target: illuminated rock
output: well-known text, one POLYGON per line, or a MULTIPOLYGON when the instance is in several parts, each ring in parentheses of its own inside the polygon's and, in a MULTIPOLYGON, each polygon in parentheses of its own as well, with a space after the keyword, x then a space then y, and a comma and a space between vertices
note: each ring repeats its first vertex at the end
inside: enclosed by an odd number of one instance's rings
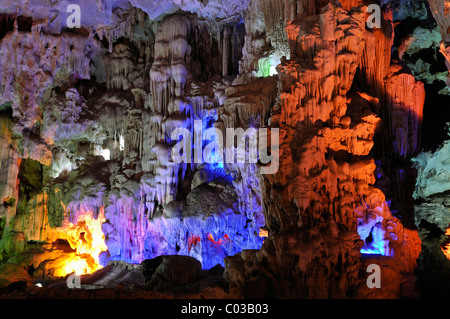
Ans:
MULTIPOLYGON (((394 35, 393 11, 384 6, 381 28, 372 29, 366 25, 367 9, 359 0, 340 1, 273 0, 153 1, 132 0, 115 2, 81 1, 83 28, 67 30, 64 2, 10 3, 0 16, 5 32, 0 38, 0 140, 1 204, 0 213, 0 262, 17 263, 38 277, 64 277, 71 273, 93 273, 89 285, 118 288, 121 263, 143 264, 145 280, 154 288, 171 290, 170 286, 197 285, 208 268, 225 266, 220 284, 242 292, 243 297, 366 298, 415 296, 416 280, 413 276, 421 244, 416 230, 393 207, 404 199, 406 207, 412 185, 405 176, 414 176, 406 161, 420 151, 425 86, 391 57, 394 35), (272 174, 261 174, 269 164, 261 159, 261 148, 257 163, 209 162, 203 153, 209 142, 198 134, 214 127, 224 134, 227 128, 264 129, 272 147, 279 143, 278 170, 272 174), (386 266, 391 283, 375 293, 364 286, 367 261, 386 266), (174 151, 179 140, 171 134, 177 129, 185 129, 194 140, 184 145, 198 161, 180 162, 174 151), (31 27, 14 16, 21 5, 20 14, 31 18, 31 27), (277 129, 279 142, 273 137, 277 129)), ((428 155, 421 159, 426 174, 419 170, 420 192, 427 198, 436 194, 432 181, 444 184, 445 175, 432 177, 426 162, 428 155)), ((398 55, 416 52, 413 43, 405 40, 398 55)), ((428 216, 442 227, 447 215, 428 216)), ((142 278, 134 272, 130 281, 142 285, 142 278)), ((428 202, 418 206, 424 210, 439 204, 428 202)))
MULTIPOLYGON (((446 61, 446 66, 450 71, 450 17, 449 13, 450 7, 448 1, 428 0, 430 6, 430 10, 436 22, 439 27, 442 38, 440 45, 440 53, 445 57, 446 61)), ((450 77, 447 77, 447 85, 450 86, 450 77)))
POLYGON ((415 191, 413 195, 415 199, 419 202, 415 207, 415 223, 417 226, 420 237, 423 243, 422 248, 423 248, 418 261, 418 272, 424 281, 424 296, 430 297, 440 295, 449 288, 448 270, 450 269, 450 260, 448 257, 448 231, 450 220, 450 199, 448 195, 449 185, 447 176, 448 174, 449 142, 447 139, 438 149, 433 152, 423 152, 419 154, 413 159, 414 165, 417 169, 417 178, 415 191))
MULTIPOLYGON (((246 250, 238 255, 226 258, 225 277, 231 286, 244 288, 256 279, 265 281, 267 287, 274 287, 259 294, 266 296, 280 296, 321 298, 345 296, 349 294, 349 288, 358 284, 359 257, 361 253, 378 254, 408 260, 405 265, 392 270, 400 278, 396 285, 400 285, 402 270, 412 274, 421 247, 417 233, 403 228, 400 221, 390 213, 384 194, 371 186, 375 181, 375 163, 360 157, 369 154, 380 119, 372 110, 377 103, 377 98, 361 94, 347 94, 361 57, 365 57, 364 44, 364 7, 355 8, 348 13, 343 8, 327 5, 318 18, 291 22, 286 27, 291 50, 295 52, 295 57, 282 62, 278 69, 280 102, 270 120, 271 125, 282 128, 282 142, 280 154, 280 170, 274 175, 262 177, 262 197, 269 235, 260 250, 246 250), (279 283, 274 279, 291 272, 283 268, 296 269, 286 282, 279 283), (334 270, 337 264, 341 264, 339 272, 334 270)), ((375 37, 372 41, 378 46, 378 40, 389 50, 384 39, 375 37)), ((423 104, 423 93, 414 104, 420 109, 423 104)), ((416 144, 417 133, 413 133, 412 147, 416 144)), ((360 291, 358 297, 366 296, 369 291, 360 291)), ((376 63, 372 72, 376 75, 375 69, 383 70, 376 63)), ((252 296, 252 292, 247 290, 247 296, 252 296)), ((402 89, 409 87, 399 84, 402 89)))
POLYGON ((386 86, 386 92, 389 105, 389 116, 393 141, 392 141, 394 153, 403 157, 416 155, 421 146, 420 141, 423 112, 423 107, 425 99, 425 91, 423 83, 415 80, 413 76, 407 73, 403 72, 401 66, 392 66, 389 71, 386 86))

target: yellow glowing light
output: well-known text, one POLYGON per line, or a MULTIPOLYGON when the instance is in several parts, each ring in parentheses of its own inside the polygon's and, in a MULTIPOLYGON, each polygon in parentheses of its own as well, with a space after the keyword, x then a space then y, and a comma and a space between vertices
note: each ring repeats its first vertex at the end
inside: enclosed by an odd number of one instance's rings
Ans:
POLYGON ((101 228, 101 226, 106 220, 104 216, 104 210, 102 206, 97 219, 94 218, 92 213, 88 211, 83 211, 79 216, 76 224, 70 223, 64 227, 67 235, 67 239, 71 247, 76 250, 76 254, 67 258, 64 262, 62 266, 55 270, 54 276, 65 276, 74 272, 77 275, 89 274, 103 267, 99 264, 99 255, 102 251, 106 251, 107 247, 105 243, 105 237, 101 228))

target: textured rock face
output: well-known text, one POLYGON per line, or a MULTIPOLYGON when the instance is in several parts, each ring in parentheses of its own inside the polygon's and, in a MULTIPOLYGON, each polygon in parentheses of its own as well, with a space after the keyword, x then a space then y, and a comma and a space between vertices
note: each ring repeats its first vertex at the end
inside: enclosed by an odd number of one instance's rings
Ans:
POLYGON ((1 190, 0 194, 3 204, 1 209, 0 216, 5 217, 8 219, 14 215, 16 200, 17 202, 18 192, 16 188, 16 181, 19 168, 16 147, 12 139, 12 134, 11 130, 12 126, 12 122, 11 117, 3 113, 0 119, 1 131, 1 137, 0 141, 1 145, 1 155, 2 161, 0 169, 1 169, 1 190))
MULTIPOLYGON (((182 254, 195 256, 206 269, 222 262, 225 256, 234 254, 245 248, 258 248, 263 239, 257 235, 264 224, 255 165, 230 167, 206 163, 206 159, 193 163, 177 163, 172 157, 172 149, 176 143, 171 134, 176 128, 186 128, 193 135, 205 130, 219 120, 219 107, 223 108, 230 79, 238 72, 242 49, 244 29, 239 14, 249 3, 233 2, 225 10, 212 3, 204 5, 195 1, 191 3, 157 3, 142 5, 80 3, 82 14, 82 28, 69 33, 64 26, 66 15, 57 15, 67 8, 55 2, 50 21, 42 17, 48 10, 42 2, 21 10, 22 14, 32 16, 30 30, 18 19, 4 16, 8 28, 1 40, 2 106, 2 170, 2 248, 2 259, 17 258, 15 262, 33 266, 39 274, 52 274, 51 268, 61 267, 67 259, 79 260, 81 252, 49 245, 57 239, 71 242, 90 238, 69 238, 67 225, 85 223, 83 212, 88 212, 96 219, 105 212, 101 231, 108 249, 94 259, 105 265, 111 259, 138 263, 145 259, 165 254, 182 254), (30 264, 29 256, 33 256, 31 243, 49 243, 30 264), (212 17, 227 16, 226 20, 215 22, 208 20, 212 17), (182 7, 190 8, 181 14, 170 14, 182 7), (89 9, 98 10, 98 15, 85 14, 89 9), (199 127, 194 128, 194 121, 200 121, 199 127)), ((270 102, 264 101, 264 105, 240 115, 246 122, 270 102)), ((230 117, 236 116, 234 110, 230 110, 230 117)))
MULTIPOLYGON (((405 39, 397 49, 399 61, 392 59, 395 33, 392 8, 383 7, 380 28, 371 29, 366 23, 369 13, 362 1, 250 0, 134 1, 124 2, 82 1, 81 29, 68 29, 65 24, 68 13, 62 1, 49 6, 43 2, 10 4, 0 0, 1 22, 7 32, 0 34, 0 198, 0 264, 22 280, 32 280, 27 276, 41 277, 64 276, 74 271, 84 273, 106 266, 92 275, 90 285, 113 288, 120 284, 138 285, 157 290, 200 288, 210 279, 216 285, 225 285, 222 279, 205 277, 204 269, 225 267, 222 278, 237 297, 328 298, 397 298, 418 296, 415 272, 423 238, 415 229, 412 199, 415 173, 408 160, 420 152, 425 85, 417 79, 427 79, 429 68, 409 70, 402 59, 420 52, 415 41, 405 39), (262 132, 273 161, 263 162, 260 147, 257 162, 218 162, 219 150, 206 154, 212 138, 204 132, 216 127, 225 138, 229 128, 262 132), (368 265, 381 265, 383 288, 373 290, 366 285, 368 265), (118 261, 141 265, 125 271, 118 261), (264 170, 275 163, 276 171, 267 175, 264 170), (181 150, 193 157, 180 162, 181 150), (189 132, 189 140, 172 132, 189 132)), ((419 155, 416 161, 420 167, 415 197, 427 200, 416 208, 416 220, 437 224, 441 230, 448 226, 445 204, 432 200, 438 192, 434 183, 445 183, 446 145, 435 154, 419 155), (429 207, 442 207, 443 214, 429 214, 429 207), (442 174, 430 173, 439 161, 442 174)), ((253 140, 238 136, 230 149, 240 158, 238 143, 248 144, 248 159, 253 140)), ((445 17, 436 18, 442 34, 445 17)), ((428 46, 437 46, 437 34, 428 46)), ((418 28, 414 38, 424 37, 418 28)))
POLYGON ((164 256, 161 261, 161 264, 156 268, 149 285, 160 285, 162 280, 167 282, 167 283, 175 286, 184 285, 192 282, 199 278, 202 270, 201 265, 199 261, 192 257, 186 256, 164 256))

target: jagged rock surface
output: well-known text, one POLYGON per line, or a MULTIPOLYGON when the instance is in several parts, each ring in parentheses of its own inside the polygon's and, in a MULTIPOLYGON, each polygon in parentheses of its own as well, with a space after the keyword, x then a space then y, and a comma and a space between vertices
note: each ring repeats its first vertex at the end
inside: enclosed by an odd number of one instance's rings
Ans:
MULTIPOLYGON (((1 157, 0 262, 21 280, 31 280, 23 271, 38 277, 54 277, 68 258, 84 259, 73 246, 68 227, 84 227, 86 213, 101 222, 106 247, 98 258, 104 268, 93 274, 89 284, 115 289, 127 271, 114 261, 142 264, 143 276, 134 268, 128 282, 162 290, 192 284, 201 292, 209 279, 202 283, 202 269, 224 264, 224 277, 233 297, 342 298, 418 297, 414 272, 421 242, 409 219, 412 168, 405 163, 419 152, 425 88, 423 84, 390 56, 394 40, 394 25, 391 9, 384 10, 381 29, 366 28, 366 8, 361 1, 287 1, 270 0, 248 1, 147 1, 133 0, 128 3, 93 2, 83 7, 99 13, 84 16, 81 30, 70 32, 64 28, 63 4, 56 2, 51 13, 41 0, 20 10, 21 14, 32 18, 31 31, 19 23, 16 11, 22 1, 0 15, 11 27, 0 39, 0 107, 1 157), (170 133, 182 126, 193 136, 214 126, 225 135, 226 128, 265 129, 268 136, 279 129, 279 170, 274 174, 260 174, 264 167, 261 163, 178 163, 172 153, 178 142, 170 133), (374 292, 365 285, 367 264, 380 263, 391 283, 374 292), (391 203, 401 205, 402 217, 391 209, 391 203), (180 269, 186 263, 190 271, 180 269)), ((190 145, 192 153, 208 144, 204 140, 200 146, 190 145)), ((224 296, 223 288, 209 295, 224 296)), ((215 277, 213 286, 226 284, 215 277)))
MULTIPOLYGON (((393 270, 400 282, 411 280, 420 248, 420 241, 415 231, 404 228, 399 220, 391 214, 383 193, 372 186, 375 182, 375 162, 368 157, 380 119, 376 113, 378 101, 387 92, 393 92, 389 105, 406 104, 420 109, 423 105, 423 89, 418 82, 418 97, 400 93, 408 87, 399 83, 399 88, 381 87, 379 98, 358 93, 348 94, 357 68, 362 68, 366 74, 375 74, 368 81, 372 87, 376 87, 376 70, 383 72, 384 52, 375 51, 381 58, 367 58, 368 50, 382 45, 388 52, 391 47, 369 33, 370 45, 365 42, 366 37, 364 6, 354 8, 348 12, 338 5, 329 4, 323 8, 320 15, 291 21, 286 27, 292 59, 283 61, 278 67, 279 86, 279 100, 270 119, 271 126, 281 128, 280 169, 276 174, 262 177, 262 195, 267 226, 270 234, 260 250, 245 250, 241 254, 226 258, 225 275, 231 286, 241 287, 245 295, 251 297, 256 289, 258 296, 329 298, 350 296, 355 288, 357 297, 399 297, 403 295, 418 295, 413 291, 378 290, 374 296, 357 275, 363 266, 360 262, 360 248, 374 252, 371 243, 361 241, 380 232, 378 253, 403 259, 406 263, 393 270), (359 61, 375 61, 374 68, 363 64, 359 61), (284 278, 282 284, 277 278, 284 278)), ((412 123, 411 140, 399 140, 399 145, 417 150, 417 124, 412 123)), ((381 80, 388 72, 384 63, 384 73, 378 76, 381 80)), ((409 75, 413 83, 417 82, 409 75)))

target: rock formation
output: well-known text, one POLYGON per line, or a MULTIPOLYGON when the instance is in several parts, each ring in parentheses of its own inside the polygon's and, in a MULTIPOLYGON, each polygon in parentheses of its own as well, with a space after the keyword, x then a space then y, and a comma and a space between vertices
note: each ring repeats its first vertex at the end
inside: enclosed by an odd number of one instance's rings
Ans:
MULTIPOLYGON (((428 3, 429 3, 431 12, 439 28, 442 38, 440 45, 440 51, 445 58, 447 67, 450 71, 450 9, 450 5, 448 1, 443 1, 429 0, 428 3)), ((447 77, 447 85, 450 86, 450 77, 447 77)))
POLYGON ((448 177, 449 140, 446 140, 441 147, 434 152, 425 152, 421 153, 413 160, 418 170, 416 186, 413 196, 420 203, 415 208, 415 221, 419 229, 419 234, 423 242, 423 248, 419 260, 418 271, 425 279, 423 282, 424 295, 428 297, 435 297, 441 294, 446 294, 449 288, 448 270, 450 266, 450 261, 448 257, 448 232, 446 231, 450 226, 450 216, 448 192, 449 188, 448 177))
POLYGON ((427 269, 428 256, 436 256, 445 267, 445 229, 449 226, 445 188, 447 143, 433 152, 420 153, 431 139, 425 133, 427 96, 444 96, 450 60, 448 50, 448 7, 445 1, 428 0, 436 25, 426 30, 425 4, 406 6, 401 1, 379 2, 379 26, 367 23, 373 17, 366 1, 352 0, 331 1, 279 0, 142 1, 134 0, 113 2, 81 2, 81 28, 68 28, 66 20, 70 14, 63 3, 0 1, 0 124, 0 199, 0 265, 2 286, 14 281, 57 280, 41 293, 48 297, 52 288, 62 286, 61 278, 73 273, 86 276, 86 289, 140 286, 136 296, 163 297, 167 290, 185 296, 209 289, 209 296, 248 298, 413 298, 421 296, 417 270, 427 269), (366 283, 369 265, 381 266, 381 288, 370 288, 366 283), (435 224, 443 238, 429 235, 429 224, 435 224))

